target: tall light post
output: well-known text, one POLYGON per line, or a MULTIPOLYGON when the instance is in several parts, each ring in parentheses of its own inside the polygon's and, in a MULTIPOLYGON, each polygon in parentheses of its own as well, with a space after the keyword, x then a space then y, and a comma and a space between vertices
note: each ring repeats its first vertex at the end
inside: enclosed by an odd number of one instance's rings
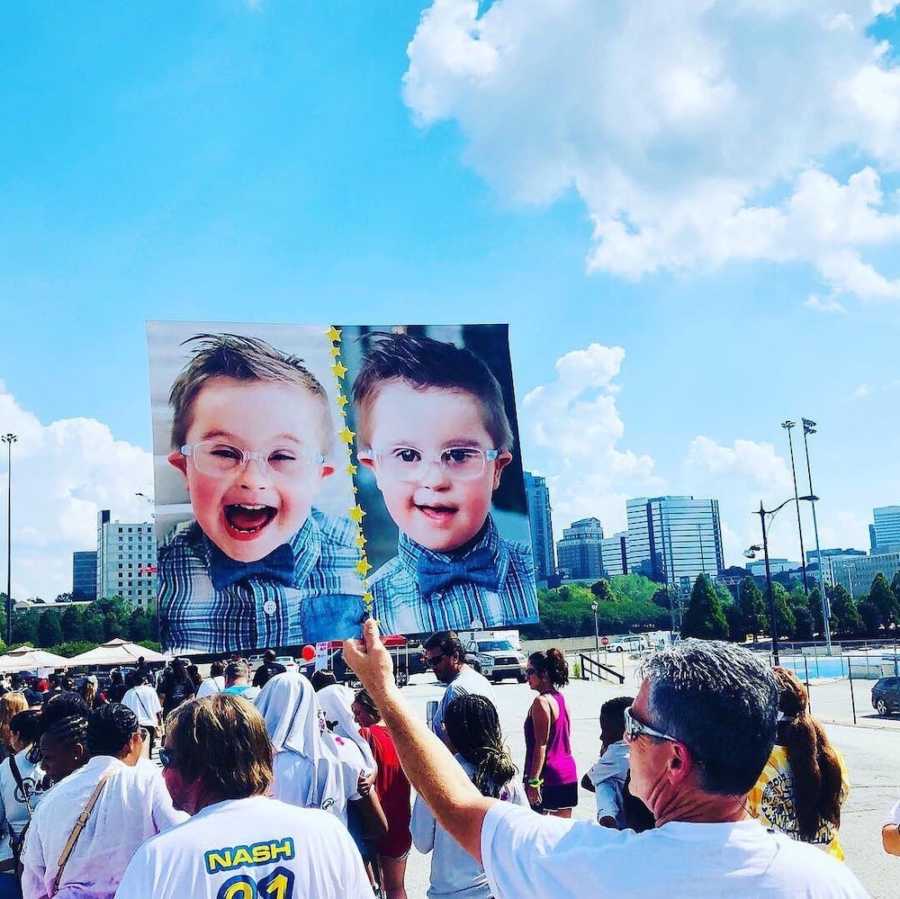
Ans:
POLYGON ((808 587, 804 544, 803 537, 801 516, 798 493, 795 463, 793 451, 791 429, 797 426, 795 422, 789 419, 782 422, 781 427, 787 431, 788 436, 794 492, 794 500, 796 504, 797 521, 801 553, 801 570, 804 589, 805 594, 808 596, 808 587))
POLYGON ((7 546, 7 585, 6 608, 6 642, 8 647, 12 641, 12 625, 13 609, 11 593, 11 452, 12 444, 18 441, 17 435, 10 432, 0 436, 0 441, 7 444, 8 462, 8 492, 7 497, 8 501, 7 532, 8 539, 7 546))
MULTIPOLYGON (((830 609, 825 590, 822 561, 817 524, 816 503, 812 502, 812 510, 817 558, 817 574, 823 623, 823 630, 828 656, 832 652, 830 628, 830 609)), ((808 475, 809 493, 814 494, 811 476, 810 460, 807 436, 817 432, 816 422, 809 419, 802 418, 804 444, 808 475)))
MULTIPOLYGON (((759 515, 761 525, 765 568, 769 617, 773 659, 775 666, 780 664, 778 645, 778 629, 770 569, 768 546, 768 538, 766 524, 766 516, 773 516, 785 506, 792 502, 808 501, 814 503, 818 498, 812 495, 801 497, 789 498, 773 509, 766 511, 761 500, 759 510, 752 514, 759 515)), ((752 559, 754 553, 759 550, 760 546, 753 546, 747 551, 752 559)))
POLYGON ((598 618, 598 612, 599 606, 597 601, 592 601, 591 606, 594 618, 595 653, 598 664, 599 662, 599 641, 598 618))

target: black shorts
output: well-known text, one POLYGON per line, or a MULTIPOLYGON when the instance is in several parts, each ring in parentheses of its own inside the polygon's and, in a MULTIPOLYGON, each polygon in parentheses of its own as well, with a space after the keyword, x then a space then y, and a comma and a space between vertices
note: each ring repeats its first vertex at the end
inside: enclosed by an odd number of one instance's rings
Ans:
POLYGON ((538 806, 531 806, 536 812, 549 812, 574 808, 578 805, 578 782, 573 782, 568 784, 556 785, 543 785, 541 790, 542 800, 538 806))

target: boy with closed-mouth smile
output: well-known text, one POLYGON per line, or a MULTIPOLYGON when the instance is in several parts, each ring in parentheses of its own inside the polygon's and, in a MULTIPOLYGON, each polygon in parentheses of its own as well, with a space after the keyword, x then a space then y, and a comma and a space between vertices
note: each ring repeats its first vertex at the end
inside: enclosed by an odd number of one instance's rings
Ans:
POLYGON ((470 627, 477 620, 484 628, 538 620, 531 546, 502 539, 490 514, 493 495, 512 456, 513 437, 499 384, 484 362, 468 350, 433 339, 402 334, 376 335, 353 386, 360 450, 359 461, 373 471, 388 511, 399 530, 398 555, 383 565, 370 579, 375 615, 387 633, 418 633, 470 627))
POLYGON ((357 632, 363 615, 362 585, 356 569, 360 556, 354 541, 355 527, 348 519, 329 517, 312 506, 324 480, 335 472, 329 459, 333 429, 327 395, 319 382, 298 358, 282 354, 262 340, 225 334, 196 336, 196 352, 171 389, 170 402, 174 411, 170 463, 183 474, 196 521, 159 549, 160 608, 167 646, 223 652, 340 638, 357 632))

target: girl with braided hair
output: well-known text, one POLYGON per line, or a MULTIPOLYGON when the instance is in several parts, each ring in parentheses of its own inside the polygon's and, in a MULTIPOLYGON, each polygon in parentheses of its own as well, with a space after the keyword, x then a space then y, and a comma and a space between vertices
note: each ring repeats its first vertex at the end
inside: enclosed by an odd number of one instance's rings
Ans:
MULTIPOLYGON (((496 708, 488 698, 475 694, 465 694, 454 699, 446 709, 443 721, 445 742, 481 794, 526 807, 528 800, 522 785, 516 778, 516 768, 504 744, 496 708)), ((431 810, 421 798, 417 796, 412 815, 412 833, 414 845, 421 853, 433 852, 429 889, 426 895, 431 899, 463 895, 468 899, 490 899, 491 892, 484 869, 437 823, 431 810)))
POLYGON ((838 835, 841 818, 841 807, 849 791, 844 762, 819 723, 810 713, 807 691, 792 671, 777 666, 774 671, 779 690, 779 708, 776 743, 761 775, 748 797, 748 811, 768 828, 781 832, 796 840, 813 844, 840 860, 845 859, 838 835))

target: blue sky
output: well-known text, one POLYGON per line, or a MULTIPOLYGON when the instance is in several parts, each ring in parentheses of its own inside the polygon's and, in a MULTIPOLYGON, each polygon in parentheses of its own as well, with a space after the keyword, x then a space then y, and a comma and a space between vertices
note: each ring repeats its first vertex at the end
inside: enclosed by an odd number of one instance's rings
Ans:
MULTIPOLYGON (((210 1, 193 4, 108 5, 92 16, 78 3, 6 7, 0 33, 5 72, 0 88, 0 306, 3 340, 0 429, 18 431, 13 538, 17 594, 68 590, 73 549, 91 547, 96 508, 110 506, 126 517, 144 511, 132 493, 150 486, 150 426, 144 322, 149 319, 327 322, 510 321, 526 464, 552 480, 558 529, 582 514, 598 514, 609 531, 624 526, 624 497, 667 492, 721 497, 729 561, 754 539, 753 506, 787 498, 783 418, 805 415, 821 423, 814 447, 814 473, 824 542, 865 547, 872 505, 900 503, 897 346, 899 297, 900 29, 887 1, 876 18, 869 2, 770 4, 647 4, 639 19, 627 4, 571 0, 563 13, 535 0, 390 4, 210 1)), ((775 525, 774 550, 797 558, 796 540, 786 518, 775 525)))

